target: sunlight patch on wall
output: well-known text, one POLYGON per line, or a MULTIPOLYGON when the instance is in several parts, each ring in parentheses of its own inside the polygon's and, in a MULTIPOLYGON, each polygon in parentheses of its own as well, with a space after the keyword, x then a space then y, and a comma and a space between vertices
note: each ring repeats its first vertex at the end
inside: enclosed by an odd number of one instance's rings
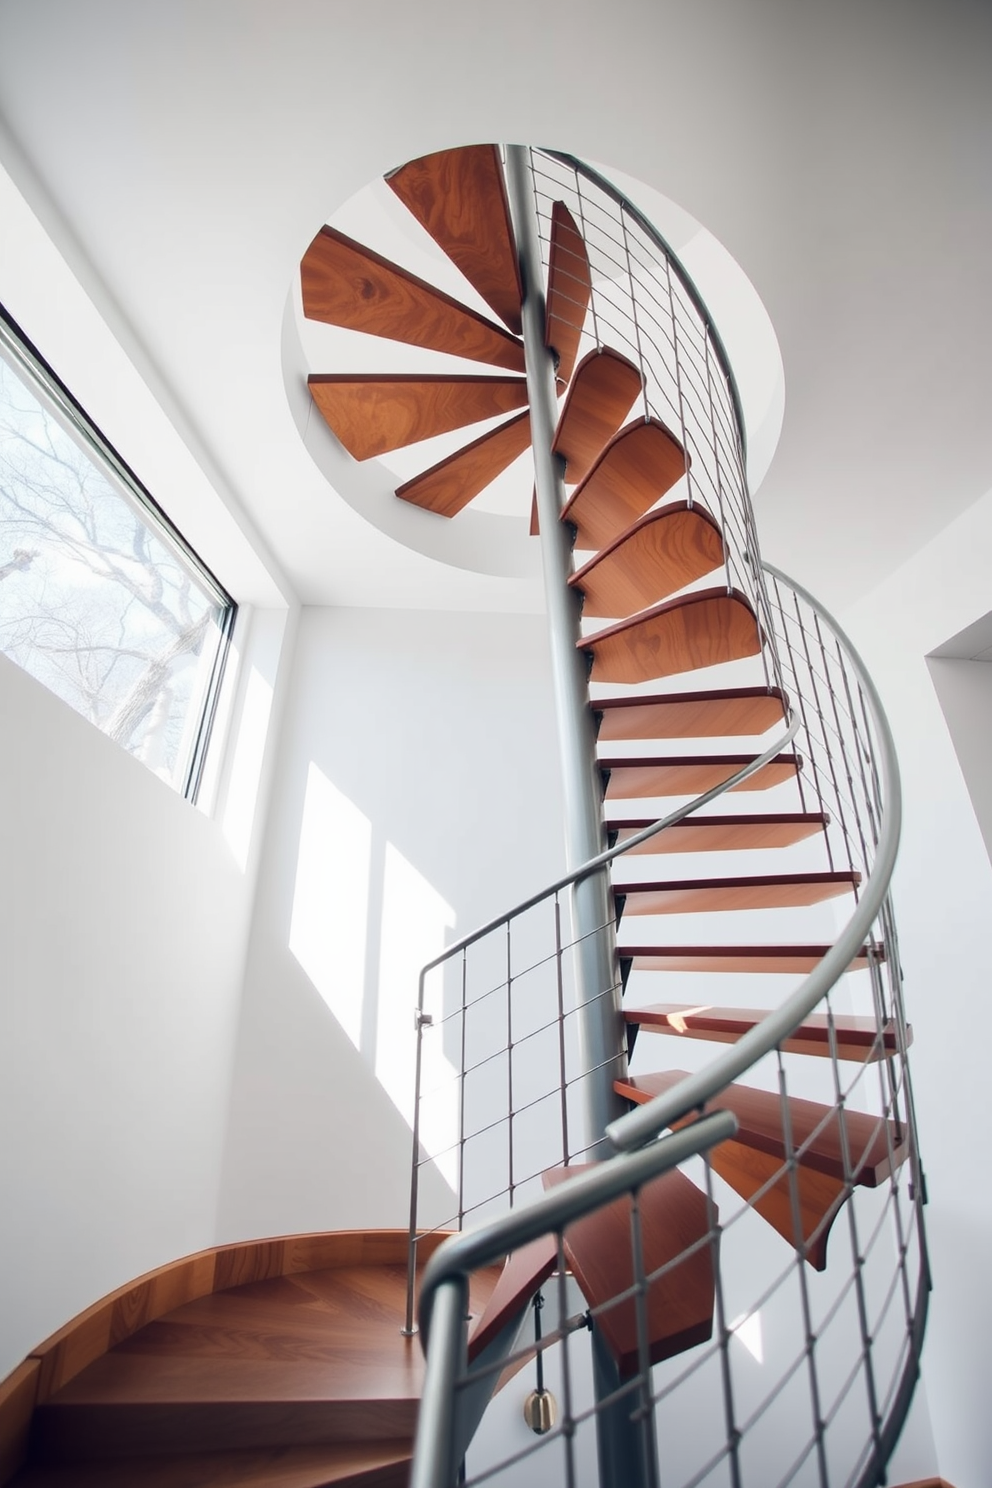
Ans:
MULTIPOLYGON (((455 911, 391 843, 386 844, 381 935, 379 1000, 375 1060, 375 1074, 399 1111, 412 1128, 416 1042, 414 1022, 420 968, 444 950, 447 930, 455 926, 455 911)), ((450 1150, 457 1137, 457 1088, 454 1068, 444 1056, 441 1037, 437 1032, 424 1038, 423 1090, 434 1092, 423 1104, 420 1138, 429 1156, 442 1155, 438 1165, 447 1182, 454 1182, 456 1155, 450 1150)), ((440 995, 428 1008, 437 1023, 441 1017, 440 995)))
POLYGON ((760 1310, 750 1314, 744 1314, 730 1324, 728 1331, 738 1339, 749 1353, 759 1364, 763 1363, 764 1356, 762 1327, 760 1310))
POLYGON ((354 1046, 360 1047, 371 848, 371 823, 312 761, 309 767, 303 813, 289 939, 289 948, 354 1046))

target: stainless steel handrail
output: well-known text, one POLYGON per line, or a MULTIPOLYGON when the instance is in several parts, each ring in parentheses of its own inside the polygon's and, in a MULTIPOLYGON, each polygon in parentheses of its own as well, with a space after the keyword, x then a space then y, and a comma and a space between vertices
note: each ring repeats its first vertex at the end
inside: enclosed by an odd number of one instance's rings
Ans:
POLYGON ((789 1037, 857 957, 885 902, 898 849, 902 815, 900 778, 894 743, 879 695, 856 648, 834 618, 804 587, 770 564, 763 564, 764 571, 792 589, 826 622, 843 648, 868 701, 877 738, 884 813, 871 872, 852 917, 830 950, 792 995, 722 1055, 666 1093, 616 1121, 607 1128, 607 1136, 617 1150, 628 1151, 638 1147, 694 1109, 698 1109, 789 1037))
POLYGON ((494 1222, 448 1238, 433 1255, 424 1273, 419 1309, 421 1333, 428 1358, 420 1406, 410 1488, 439 1488, 451 1480, 451 1426, 454 1414, 454 1394, 466 1324, 469 1273, 494 1262, 542 1235, 560 1231, 575 1221, 735 1135, 737 1120, 730 1112, 716 1112, 634 1154, 619 1154, 494 1222))

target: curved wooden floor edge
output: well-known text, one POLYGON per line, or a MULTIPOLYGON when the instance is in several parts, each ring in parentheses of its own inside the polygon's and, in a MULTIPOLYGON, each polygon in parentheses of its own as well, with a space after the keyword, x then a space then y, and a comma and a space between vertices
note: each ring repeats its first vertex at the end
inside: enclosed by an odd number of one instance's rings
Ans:
MULTIPOLYGON (((257 1240, 214 1247, 168 1263, 115 1290, 87 1308, 41 1343, 0 1384, 0 1486, 7 1484, 25 1462, 33 1411, 88 1365, 147 1324, 189 1301, 235 1286, 311 1270, 360 1265, 406 1264, 408 1231, 392 1230, 320 1232, 257 1240)), ((447 1234, 439 1232, 420 1241, 423 1261, 447 1234)))

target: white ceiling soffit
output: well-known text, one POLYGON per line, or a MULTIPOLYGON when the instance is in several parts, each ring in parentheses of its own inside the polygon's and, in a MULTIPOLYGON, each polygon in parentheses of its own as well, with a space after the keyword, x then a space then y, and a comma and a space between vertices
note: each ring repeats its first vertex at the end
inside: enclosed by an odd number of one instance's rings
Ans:
POLYGON ((305 450, 284 391, 283 346, 287 300, 301 256, 318 226, 361 187, 404 159, 471 140, 531 140, 619 167, 689 212, 733 256, 767 309, 779 341, 788 394, 780 443, 756 499, 763 550, 836 606, 870 589, 992 485, 987 348, 992 340, 986 245, 992 238, 992 8, 981 0, 946 0, 940 8, 883 0, 796 5, 776 0, 705 0, 675 7, 650 0, 572 0, 568 5, 508 0, 497 10, 476 0, 369 0, 361 9, 302 0, 196 0, 157 8, 117 0, 0 0, 0 110, 52 207, 44 223, 149 386, 169 389, 171 420, 195 432, 200 448, 306 602, 515 609, 539 604, 532 574, 504 577, 463 569, 413 551, 374 527, 332 491, 305 450))

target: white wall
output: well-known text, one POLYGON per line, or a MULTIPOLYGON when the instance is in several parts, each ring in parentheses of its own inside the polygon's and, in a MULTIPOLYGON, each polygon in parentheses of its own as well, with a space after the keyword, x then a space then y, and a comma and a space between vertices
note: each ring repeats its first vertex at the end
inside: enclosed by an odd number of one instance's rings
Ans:
POLYGON ((992 1422, 987 1397, 992 1329, 992 1288, 985 1273, 985 1259, 992 1251, 992 1195, 985 1158, 989 1049, 992 1044, 988 927, 992 919, 992 868, 954 745, 925 659, 928 653, 989 611, 992 593, 988 556, 992 548, 992 493, 988 494, 843 617, 879 688, 897 739, 905 794, 905 827, 894 891, 906 977, 906 1002, 917 1037, 912 1061, 930 1206, 927 1212, 935 1282, 924 1369, 941 1474, 957 1488, 984 1488, 992 1455, 992 1422))
POLYGON ((310 1228, 406 1224, 411 1133, 399 1106, 407 1105, 413 1052, 412 1028, 418 966, 450 940, 549 880, 562 870, 563 852, 557 757, 544 617, 341 609, 303 610, 254 916, 224 1173, 221 1238, 310 1228))
POLYGON ((53 1329, 108 1291, 158 1264, 213 1243, 221 1158, 252 888, 217 826, 31 678, 0 656, 0 1123, 5 1136, 0 1146, 0 1378, 53 1329))

